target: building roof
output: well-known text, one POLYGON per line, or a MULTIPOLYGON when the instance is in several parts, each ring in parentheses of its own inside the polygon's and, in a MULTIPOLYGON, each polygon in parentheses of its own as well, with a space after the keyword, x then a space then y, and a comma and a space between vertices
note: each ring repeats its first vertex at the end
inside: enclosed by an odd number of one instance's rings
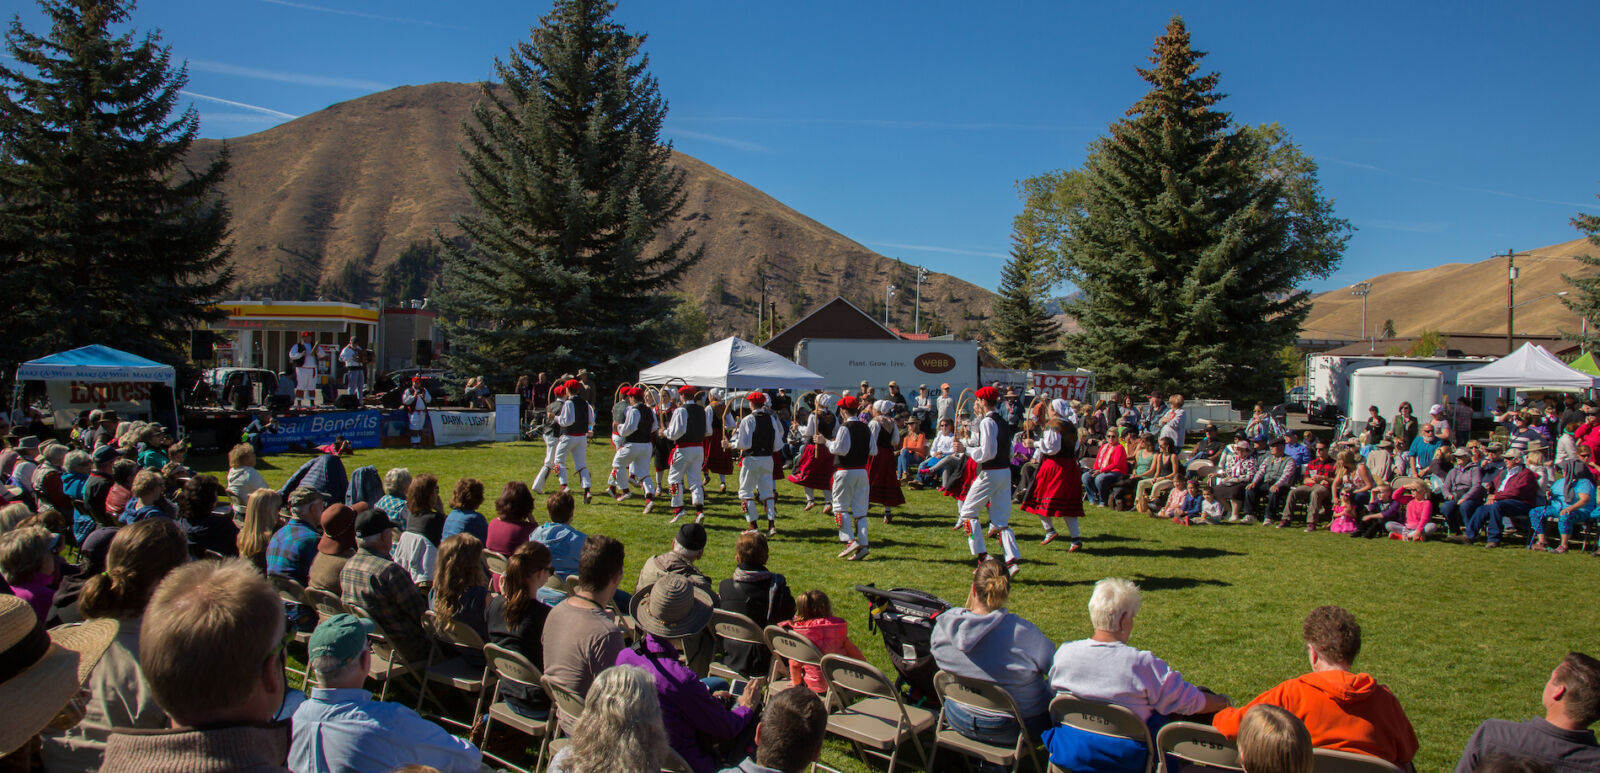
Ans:
MULTIPOLYGON (((1515 346, 1508 347, 1505 335, 1480 333, 1443 333, 1445 341, 1437 356, 1498 358, 1505 356, 1524 343, 1530 342, 1543 346, 1557 356, 1565 357, 1577 351, 1578 344, 1557 335, 1519 335, 1514 338, 1515 346)), ((1326 355, 1341 356, 1383 355, 1392 349, 1407 351, 1417 342, 1418 336, 1408 337, 1384 338, 1356 342, 1321 352, 1326 355)))
POLYGON ((792 357, 799 342, 805 338, 869 339, 896 340, 900 336, 842 297, 836 296, 765 341, 762 347, 786 357, 792 357))

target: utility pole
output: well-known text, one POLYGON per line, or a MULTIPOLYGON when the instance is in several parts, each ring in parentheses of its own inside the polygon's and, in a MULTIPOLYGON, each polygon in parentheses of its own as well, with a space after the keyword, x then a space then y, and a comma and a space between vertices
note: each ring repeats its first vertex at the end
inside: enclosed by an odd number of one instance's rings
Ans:
POLYGON ((890 301, 895 293, 896 287, 892 283, 886 286, 884 317, 884 326, 889 328, 889 319, 890 301))
POLYGON ((1372 284, 1370 281, 1363 281, 1354 285, 1352 294, 1361 297, 1362 303, 1361 330, 1361 339, 1367 339, 1367 304, 1372 284))
POLYGON ((1508 355, 1514 348, 1513 331, 1514 319, 1514 284, 1519 272, 1514 263, 1514 250, 1509 248, 1506 256, 1508 267, 1506 341, 1508 355))
POLYGON ((916 298, 914 316, 914 333, 920 334, 920 285, 927 279, 927 272, 925 268, 918 266, 916 277, 916 298))

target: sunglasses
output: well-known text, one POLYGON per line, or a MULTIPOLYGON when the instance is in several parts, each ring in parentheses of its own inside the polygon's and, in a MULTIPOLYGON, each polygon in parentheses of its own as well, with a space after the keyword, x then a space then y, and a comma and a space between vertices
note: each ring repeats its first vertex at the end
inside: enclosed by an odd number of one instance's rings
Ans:
POLYGON ((296 636, 296 630, 291 626, 286 625, 284 635, 280 643, 273 648, 263 659, 269 661, 281 655, 287 658, 287 646, 294 641, 296 636))

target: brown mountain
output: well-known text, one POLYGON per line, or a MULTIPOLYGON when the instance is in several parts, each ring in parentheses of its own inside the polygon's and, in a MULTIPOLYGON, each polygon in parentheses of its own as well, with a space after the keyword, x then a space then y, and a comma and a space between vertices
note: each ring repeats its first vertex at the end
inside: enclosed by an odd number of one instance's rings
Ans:
MULTIPOLYGON (((1392 320, 1398 336, 1417 336, 1422 329, 1464 333, 1504 333, 1506 329, 1507 261, 1503 256, 1470 263, 1451 263, 1424 270, 1390 273, 1372 278, 1367 313, 1367 334, 1376 336, 1387 320, 1392 320)), ((1600 247, 1582 239, 1517 253, 1516 303, 1525 304, 1514 310, 1515 334, 1549 334, 1579 330, 1580 318, 1552 294, 1572 290, 1561 275, 1579 275, 1588 270, 1576 258, 1582 254, 1600 255, 1600 247)), ((1361 329, 1361 298, 1351 294, 1351 286, 1319 294, 1301 331, 1307 338, 1359 338, 1361 329)))
MULTIPOLYGON (((472 206, 457 171, 461 124, 480 93, 477 84, 438 83, 395 89, 341 103, 259 133, 226 141, 233 169, 222 188, 233 210, 234 261, 241 292, 257 295, 297 283, 333 299, 365 300, 375 296, 379 278, 412 242, 429 239, 435 230, 456 235, 451 216, 472 206), (357 298, 341 298, 351 286, 368 288, 357 298)), ((677 290, 702 302, 713 336, 737 333, 753 336, 761 287, 756 272, 764 272, 780 328, 836 294, 880 315, 885 286, 891 282, 902 288, 893 301, 891 323, 911 328, 914 268, 871 251, 741 181, 688 155, 676 153, 674 162, 685 171, 687 200, 679 225, 693 228, 706 249, 705 260, 677 290)), ((949 330, 975 334, 990 312, 992 293, 944 274, 931 274, 921 289, 925 329, 930 314, 949 330)), ((196 144, 197 162, 213 156, 224 143, 207 139, 196 144)))

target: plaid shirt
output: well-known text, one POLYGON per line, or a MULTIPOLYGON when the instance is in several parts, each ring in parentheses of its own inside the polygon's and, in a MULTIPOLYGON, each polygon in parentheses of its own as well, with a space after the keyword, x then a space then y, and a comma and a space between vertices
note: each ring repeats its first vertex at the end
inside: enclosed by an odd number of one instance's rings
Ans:
POLYGON ((422 621, 429 604, 405 570, 388 558, 363 547, 347 561, 340 576, 343 603, 361 606, 388 638, 389 642, 409 660, 419 663, 426 661, 431 643, 422 628, 422 621))
POLYGON ((318 532, 299 518, 293 518, 275 533, 266 549, 267 574, 289 577, 304 586, 308 581, 308 576, 320 536, 318 532))

